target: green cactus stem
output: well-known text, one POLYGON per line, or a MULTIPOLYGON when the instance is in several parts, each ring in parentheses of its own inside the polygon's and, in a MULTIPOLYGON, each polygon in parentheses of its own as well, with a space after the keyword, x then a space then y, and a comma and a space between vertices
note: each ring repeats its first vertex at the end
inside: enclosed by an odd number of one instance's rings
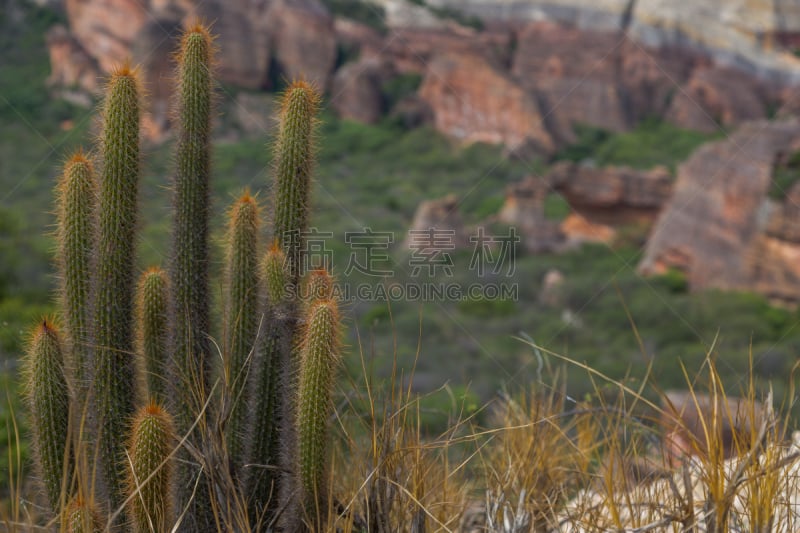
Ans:
POLYGON ((246 192, 232 205, 228 238, 227 313, 229 322, 226 362, 226 374, 229 385, 231 408, 226 437, 229 454, 235 471, 239 476, 244 457, 244 439, 246 432, 247 409, 244 389, 252 359, 251 355, 256 349, 260 318, 258 258, 257 245, 259 224, 257 203, 250 193, 246 192))
POLYGON ((136 72, 127 65, 113 72, 108 85, 104 109, 104 127, 102 138, 103 169, 100 183, 99 220, 94 311, 94 378, 92 394, 101 478, 112 507, 118 507, 123 501, 124 484, 125 447, 123 435, 127 434, 129 421, 135 409, 134 318, 134 277, 138 183, 139 177, 139 83, 136 72))
MULTIPOLYGON (((208 239, 211 117, 212 111, 212 65, 213 49, 211 36, 205 27, 195 26, 184 33, 178 58, 177 80, 178 86, 176 117, 177 138, 174 200, 173 254, 169 271, 171 298, 171 345, 172 409, 179 434, 183 435, 188 431, 201 411, 210 389, 210 368, 209 317, 210 301, 208 284, 209 250, 208 239)), ((178 473, 179 503, 181 507, 191 504, 182 526, 184 531, 200 532, 215 530, 207 483, 201 481, 195 494, 194 483, 200 471, 187 453, 182 453, 178 473)), ((201 449, 199 431, 189 437, 192 444, 201 449)))
POLYGON ((88 503, 81 498, 74 498, 66 508, 63 515, 62 522, 63 529, 68 533, 101 533, 104 529, 100 518, 96 510, 88 503))
POLYGON ((313 531, 321 531, 327 514, 327 497, 328 419, 332 411, 332 394, 334 371, 339 362, 339 336, 340 320, 336 301, 329 299, 316 301, 309 307, 300 344, 300 375, 297 402, 298 463, 297 467, 299 492, 305 519, 313 531))
POLYGON ((315 160, 315 145, 314 141, 320 97, 316 89, 308 83, 296 80, 284 93, 281 108, 279 133, 275 144, 274 219, 274 237, 278 239, 288 258, 291 284, 296 287, 303 270, 303 240, 308 228, 310 201, 311 178, 315 160))
POLYGON ((77 398, 85 399, 88 394, 88 336, 90 320, 90 279, 91 261, 94 238, 94 220, 97 191, 97 186, 92 165, 80 149, 68 160, 56 189, 57 201, 57 223, 56 240, 58 248, 57 257, 60 285, 60 293, 68 345, 66 362, 69 377, 77 398))
POLYGON ((132 428, 132 434, 129 443, 129 463, 128 492, 131 497, 131 515, 134 532, 165 532, 170 530, 173 520, 171 503, 172 489, 172 468, 169 457, 175 443, 172 418, 159 404, 152 402, 137 413, 132 428))
POLYGON ((53 512, 57 513, 61 508, 65 499, 67 487, 70 482, 73 469, 72 451, 69 446, 69 392, 64 372, 64 363, 62 349, 58 331, 50 321, 44 319, 35 329, 31 337, 25 361, 26 394, 31 416, 31 424, 33 431, 34 454, 47 500, 53 512))
POLYGON ((287 358, 291 351, 291 327, 286 315, 287 294, 286 289, 289 279, 284 252, 275 241, 265 257, 262 268, 266 297, 264 331, 259 340, 259 346, 251 371, 254 376, 250 392, 252 418, 250 424, 252 435, 248 457, 249 471, 247 475, 251 522, 263 525, 271 520, 270 512, 276 508, 279 500, 281 476, 277 475, 278 470, 288 470, 286 446, 281 447, 281 441, 294 442, 289 436, 293 434, 286 422, 292 419, 288 415, 288 406, 286 386, 292 377, 287 358))
POLYGON ((145 382, 147 387, 147 396, 161 402, 166 400, 167 347, 168 337, 167 312, 168 298, 166 273, 158 267, 152 267, 143 273, 140 279, 137 292, 138 346, 137 352, 143 356, 145 382))

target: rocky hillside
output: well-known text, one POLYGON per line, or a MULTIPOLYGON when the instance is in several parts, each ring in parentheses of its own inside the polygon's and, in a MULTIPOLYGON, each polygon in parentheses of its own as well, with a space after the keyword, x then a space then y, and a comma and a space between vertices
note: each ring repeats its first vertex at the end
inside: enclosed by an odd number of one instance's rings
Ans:
POLYGON ((680 126, 707 131, 773 115, 780 109, 796 107, 789 97, 795 83, 800 82, 800 60, 792 53, 800 44, 800 2, 793 0, 774 2, 730 1, 692 2, 678 10, 673 3, 657 0, 371 0, 369 4, 356 0, 213 0, 197 3, 181 0, 62 0, 70 27, 55 30, 49 35, 54 84, 96 91, 101 75, 129 56, 143 65, 151 90, 151 135, 158 136, 165 131, 171 43, 181 27, 197 19, 214 20, 221 54, 220 75, 226 83, 257 90, 273 88, 283 79, 304 76, 328 89, 341 116, 372 122, 397 105, 403 117, 417 122, 431 119, 439 130, 462 140, 502 143, 513 149, 528 149, 547 154, 574 139, 573 124, 583 123, 614 131, 626 130, 644 117, 660 116, 680 126), (424 77, 418 97, 394 102, 385 87, 398 77, 413 74, 424 77))
POLYGON ((800 131, 790 117, 800 111, 800 0, 709 0, 677 3, 665 0, 292 0, 213 0, 197 3, 186 0, 61 0, 69 25, 50 32, 51 85, 94 92, 108 69, 129 57, 142 65, 150 95, 147 134, 156 139, 168 132, 168 98, 172 67, 169 53, 181 29, 197 19, 213 20, 220 50, 219 73, 224 83, 256 91, 278 88, 282 80, 303 76, 327 90, 333 108, 344 118, 373 123, 390 113, 410 127, 426 123, 460 141, 500 144, 512 152, 538 155, 546 159, 577 140, 576 126, 584 125, 622 133, 653 116, 682 128, 707 132, 736 131, 729 139, 703 147, 679 169, 676 184, 665 170, 593 169, 577 165, 555 167, 545 181, 546 190, 557 189, 571 205, 572 213, 560 226, 542 223, 539 184, 512 185, 509 194, 515 203, 499 217, 531 231, 524 238, 529 250, 559 250, 575 240, 611 240, 618 226, 633 219, 655 224, 640 270, 654 274, 676 268, 685 272, 692 287, 752 288, 781 301, 800 301, 800 273, 793 258, 800 256, 793 200, 800 195, 797 189, 786 190, 777 201, 768 194, 775 174, 799 149, 800 131))

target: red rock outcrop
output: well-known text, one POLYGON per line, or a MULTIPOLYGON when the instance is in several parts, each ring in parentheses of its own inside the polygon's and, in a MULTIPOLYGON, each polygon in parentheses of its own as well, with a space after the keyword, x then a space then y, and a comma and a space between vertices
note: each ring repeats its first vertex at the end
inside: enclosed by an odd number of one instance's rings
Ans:
POLYGON ((522 86, 537 96, 541 104, 541 110, 552 133, 561 142, 574 141, 573 125, 577 123, 587 124, 613 131, 624 131, 630 124, 621 93, 618 77, 620 50, 623 42, 617 33, 586 31, 550 23, 533 23, 527 25, 519 32, 511 71, 522 86))
POLYGON ((534 98, 502 71, 480 56, 465 54, 446 53, 435 57, 428 66, 419 94, 432 108, 437 129, 464 142, 483 142, 495 144, 503 144, 513 151, 530 147, 539 152, 551 153, 555 147, 553 140, 544 127, 541 113, 534 98))
POLYGON ((116 65, 120 64, 130 57, 131 46, 139 32, 148 21, 150 16, 148 3, 136 0, 65 0, 65 7, 72 35, 100 66, 102 72, 107 73, 116 65))
POLYGON ((56 25, 47 33, 47 44, 49 52, 51 68, 51 73, 47 81, 49 85, 67 87, 81 87, 93 93, 98 92, 101 84, 100 73, 97 65, 93 59, 64 26, 56 25))
MULTIPOLYGON (((788 272, 800 279, 800 263, 789 264, 790 254, 775 245, 768 231, 768 217, 764 216, 775 160, 781 153, 785 153, 800 140, 800 121, 795 119, 776 122, 757 122, 746 124, 725 140, 709 143, 699 148, 679 169, 673 196, 660 215, 649 240, 638 270, 647 274, 663 273, 672 267, 686 272, 691 288, 754 289, 764 292, 766 287, 777 285, 763 281, 775 275, 768 273, 775 258, 782 256, 788 272)), ((782 288, 800 299, 800 284, 793 283, 782 288)), ((787 248, 791 241, 780 240, 787 248)))
POLYGON ((508 27, 499 27, 480 32, 467 28, 458 27, 430 29, 408 27, 395 29, 384 41, 380 54, 390 59, 399 72, 425 73, 429 67, 429 63, 438 55, 451 53, 455 54, 472 55, 487 59, 496 65, 507 65, 513 35, 508 27))
MULTIPOLYGON (((337 55, 336 36, 332 16, 319 0, 218 0, 196 3, 185 0, 66 0, 65 5, 71 35, 105 75, 114 66, 130 58, 145 62, 147 85, 172 77, 163 75, 162 63, 169 63, 172 50, 164 53, 164 38, 171 39, 175 25, 188 25, 198 19, 212 21, 220 54, 217 68, 220 80, 242 87, 258 89, 269 87, 272 81, 283 76, 289 79, 301 77, 314 82, 324 89, 329 87, 337 55), (279 67, 279 72, 270 72, 272 65, 279 67)), ((62 72, 79 69, 81 62, 60 68, 62 72)), ((63 48, 64 39, 52 43, 63 48)))
POLYGON ((755 78, 737 70, 714 66, 699 68, 694 71, 686 84, 677 91, 665 116, 667 120, 680 127, 708 132, 715 132, 722 126, 731 126, 750 120, 766 118, 766 99, 763 89, 755 78))
POLYGON ((591 222, 612 226, 618 226, 631 223, 652 223, 672 194, 672 176, 666 168, 660 167, 645 171, 624 167, 611 166, 599 168, 578 163, 562 162, 553 166, 547 177, 555 190, 562 194, 574 211, 591 222))

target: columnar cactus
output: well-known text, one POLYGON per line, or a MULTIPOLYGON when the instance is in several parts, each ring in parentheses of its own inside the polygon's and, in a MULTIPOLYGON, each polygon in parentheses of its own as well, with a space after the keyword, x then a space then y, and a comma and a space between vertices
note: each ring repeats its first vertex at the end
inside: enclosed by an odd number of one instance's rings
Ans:
POLYGON ((127 66, 112 73, 104 108, 104 128, 102 138, 103 169, 100 184, 99 218, 94 310, 94 381, 91 393, 102 479, 112 507, 118 507, 123 502, 125 452, 124 437, 135 408, 134 319, 134 245, 136 238, 137 197, 139 174, 139 85, 136 72, 127 66))
POLYGON ((226 360, 226 378, 229 383, 229 394, 231 401, 231 410, 226 435, 229 453, 235 469, 239 471, 243 460, 247 413, 245 385, 249 371, 251 356, 257 348, 257 339, 260 319, 257 239, 259 226, 258 207, 254 198, 247 192, 236 201, 231 210, 229 236, 228 234, 227 312, 229 324, 226 360))
MULTIPOLYGON (((187 432, 199 414, 210 387, 210 347, 208 337, 210 332, 208 276, 209 250, 208 239, 211 117, 212 109, 212 40, 206 28, 198 26, 183 34, 178 61, 177 136, 176 172, 174 186, 173 254, 170 267, 172 380, 174 387, 172 409, 180 435, 187 432)), ((184 455, 178 475, 181 507, 193 501, 184 523, 187 531, 210 531, 213 525, 207 484, 201 481, 194 495, 194 480, 200 473, 188 456, 184 455)), ((197 445, 199 438, 196 431, 189 441, 197 445)))
POLYGON ((167 279, 166 273, 158 267, 152 267, 143 273, 140 279, 137 294, 138 353, 143 357, 145 380, 147 387, 147 396, 161 402, 166 400, 167 344, 168 340, 167 309, 168 300, 167 279))
POLYGON ((132 427, 132 433, 129 445, 129 463, 128 492, 131 497, 131 516, 135 532, 162 532, 169 531, 173 523, 171 500, 172 492, 172 469, 168 458, 175 444, 172 419, 159 404, 152 402, 138 412, 132 427))
MULTIPOLYGON (((183 35, 179 57, 173 248, 168 274, 155 267, 143 273, 137 289, 134 276, 139 162, 139 89, 136 71, 125 65, 111 75, 104 107, 98 182, 86 157, 79 153, 68 161, 58 191, 58 238, 62 302, 69 342, 71 376, 67 376, 57 331, 48 320, 40 324, 33 335, 28 358, 28 394, 37 446, 36 452, 48 500, 67 532, 102 530, 97 514, 85 502, 97 502, 112 521, 122 515, 139 531, 168 531, 174 527, 173 508, 183 511, 180 529, 194 533, 246 526, 225 507, 226 489, 248 496, 251 522, 256 527, 275 522, 279 494, 314 528, 325 514, 326 434, 334 367, 337 362, 339 318, 328 272, 314 272, 308 283, 315 297, 300 306, 298 284, 303 267, 303 237, 307 229, 318 93, 305 82, 292 83, 283 98, 280 131, 276 142, 274 242, 260 270, 257 264, 258 207, 247 193, 234 206, 229 236, 227 310, 230 326, 223 353, 229 395, 234 401, 227 427, 224 416, 201 417, 201 409, 211 404, 211 355, 208 278, 209 160, 212 87, 212 39, 205 28, 195 26, 183 35), (85 406, 93 434, 79 442, 81 454, 70 452, 70 410, 82 416, 85 406), (205 462, 207 467, 234 470, 206 477, 194 460, 226 448, 231 456, 205 462), (173 483, 169 458, 180 439, 185 438, 173 483), (151 403, 134 413, 140 401, 136 385, 144 380, 151 403), (162 406, 166 401, 175 418, 175 424, 162 406), (296 342, 298 324, 304 325, 300 342, 296 342)), ((215 415, 227 412, 215 403, 209 407, 215 415)), ((82 427, 83 418, 71 420, 82 427)))
POLYGON ((248 455, 249 472, 247 477, 251 519, 254 524, 269 519, 266 511, 277 506, 280 480, 276 467, 287 467, 287 450, 281 450, 281 433, 286 441, 293 432, 286 422, 292 419, 285 413, 289 408, 284 385, 291 379, 288 357, 291 351, 291 329, 286 316, 287 300, 286 288, 289 280, 284 251, 275 242, 266 255, 262 268, 266 296, 264 330, 259 339, 253 366, 253 378, 250 392, 252 418, 250 422, 251 432, 250 449, 248 455))
POLYGON ((32 420, 34 449, 37 464, 48 502, 52 509, 58 510, 66 497, 66 492, 69 488, 73 469, 72 451, 69 445, 69 392, 64 372, 64 359, 58 331, 50 321, 44 319, 35 329, 31 337, 25 362, 25 371, 27 378, 26 393, 32 420))
POLYGON ((298 460, 297 468, 300 496, 305 519, 313 531, 320 531, 327 515, 327 466, 329 451, 327 445, 328 419, 332 411, 332 395, 334 371, 339 362, 339 336, 340 322, 337 303, 331 299, 323 299, 312 303, 307 312, 306 321, 300 343, 300 374, 297 394, 298 460))
POLYGON ((77 398, 86 398, 88 390, 88 336, 90 320, 90 274, 94 237, 94 222, 97 188, 92 165, 82 151, 77 151, 67 162, 57 188, 57 261, 59 269, 60 295, 68 344, 67 355, 67 367, 69 376, 77 398))
POLYGON ((317 121, 316 116, 319 106, 319 95, 315 88, 304 81, 293 82, 284 94, 281 109, 279 133, 275 147, 274 218, 274 236, 280 243, 287 255, 292 285, 296 287, 302 273, 303 261, 303 240, 308 228, 310 201, 311 177, 315 161, 314 156, 315 147, 314 140, 317 121))

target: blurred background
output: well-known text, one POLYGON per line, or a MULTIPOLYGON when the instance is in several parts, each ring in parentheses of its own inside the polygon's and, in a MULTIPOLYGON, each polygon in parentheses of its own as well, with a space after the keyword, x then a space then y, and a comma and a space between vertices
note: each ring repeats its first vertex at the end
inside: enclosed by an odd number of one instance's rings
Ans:
MULTIPOLYGON (((29 328, 41 315, 54 312, 53 187, 62 162, 78 145, 90 150, 98 129, 96 110, 107 72, 128 58, 140 66, 146 90, 139 268, 166 262, 170 230, 172 52, 182 29, 197 20, 211 21, 218 45, 218 114, 215 126, 213 193, 215 268, 214 294, 221 295, 223 213, 243 188, 249 186, 269 213, 270 162, 276 97, 289 80, 302 76, 326 92, 320 129, 313 227, 342 288, 369 287, 370 296, 347 301, 347 348, 341 391, 368 374, 386 378, 395 360, 418 392, 428 393, 424 413, 432 429, 443 425, 451 405, 474 411, 502 390, 518 390, 541 378, 542 367, 566 364, 548 350, 635 385, 645 379, 661 389, 681 388, 701 373, 706 354, 713 354, 731 395, 746 386, 751 368, 759 389, 774 388, 776 402, 785 402, 800 343, 800 73, 800 0, 791 0, 107 0, 0 0, 0 367, 7 398, 0 402, 0 448, 13 437, 11 413, 24 421, 17 397, 17 365, 29 328), (406 296, 383 299, 381 289, 410 286, 512 287, 504 296, 485 290, 421 301, 406 296), (423 242, 412 238, 433 231, 448 238, 423 242), (509 256, 501 237, 519 236, 509 256)), ((566 363, 568 395, 575 399, 595 390, 585 371, 566 363)), ((217 316, 215 335, 221 335, 226 317, 217 316)))

